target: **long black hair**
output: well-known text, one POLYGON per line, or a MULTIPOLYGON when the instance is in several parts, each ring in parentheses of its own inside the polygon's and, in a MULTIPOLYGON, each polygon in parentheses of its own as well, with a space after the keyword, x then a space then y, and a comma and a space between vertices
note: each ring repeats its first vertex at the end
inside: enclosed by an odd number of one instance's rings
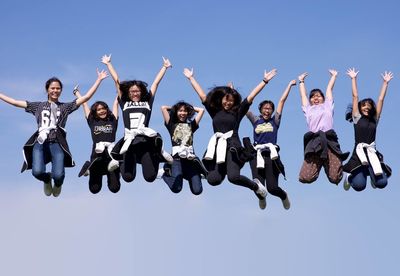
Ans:
MULTIPOLYGON (((370 119, 374 119, 376 116, 377 111, 376 110, 376 105, 373 99, 369 98, 365 98, 365 99, 359 101, 358 104, 358 109, 361 116, 365 116, 361 113, 361 107, 367 103, 371 105, 371 109, 367 117, 370 119)), ((345 115, 345 119, 350 122, 353 122, 352 113, 352 104, 349 104, 347 107, 345 115)))
POLYGON ((141 101, 146 101, 149 99, 150 95, 147 88, 148 84, 146 82, 138 80, 127 80, 129 81, 125 81, 121 82, 119 86, 120 88, 121 94, 122 92, 121 100, 126 101, 130 101, 129 94, 129 90, 132 86, 136 85, 139 89, 141 92, 140 102, 141 101))
POLYGON ((216 86, 208 93, 206 98, 206 102, 212 111, 212 112, 216 112, 220 111, 223 107, 222 106, 222 101, 223 97, 228 96, 228 95, 233 97, 234 101, 234 103, 230 111, 232 112, 236 112, 237 111, 242 100, 242 98, 238 91, 228 86, 216 86))
POLYGON ((97 109, 99 105, 103 106, 107 111, 107 115, 105 119, 106 120, 114 120, 115 117, 113 115, 111 111, 106 103, 102 101, 97 101, 91 106, 90 111, 88 118, 89 120, 93 119, 97 121, 100 120, 101 120, 97 115, 97 109))
POLYGON ((179 121, 177 114, 178 110, 182 107, 184 107, 187 112, 188 113, 187 118, 188 121, 192 120, 192 118, 195 112, 194 109, 194 107, 190 104, 184 101, 180 101, 171 107, 171 109, 169 113, 170 115, 170 119, 173 124, 178 123, 179 121))

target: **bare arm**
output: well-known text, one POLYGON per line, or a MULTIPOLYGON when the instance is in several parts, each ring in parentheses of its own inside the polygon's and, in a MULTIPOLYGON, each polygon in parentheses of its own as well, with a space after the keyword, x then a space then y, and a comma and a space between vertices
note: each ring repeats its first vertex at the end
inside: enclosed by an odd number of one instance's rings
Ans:
POLYGON ((169 110, 170 112, 171 106, 167 106, 163 105, 162 107, 161 105, 161 109, 164 120, 166 124, 168 124, 170 119, 169 110))
POLYGON ((76 103, 78 106, 86 102, 93 96, 103 79, 105 79, 108 75, 106 71, 104 70, 100 71, 97 69, 98 78, 97 78, 95 82, 85 95, 77 99, 76 103))
POLYGON ((0 94, 0 99, 7 103, 12 105, 16 107, 25 108, 27 107, 27 102, 23 100, 16 100, 1 93, 0 94))
POLYGON ((112 112, 115 118, 118 119, 118 96, 116 96, 114 101, 113 104, 112 112))
POLYGON ((296 80, 291 80, 287 86, 280 99, 278 103, 277 109, 276 111, 277 113, 282 114, 283 108, 292 86, 296 85, 296 80))
POLYGON ((120 90, 120 81, 117 73, 111 62, 111 54, 109 55, 104 55, 101 60, 102 63, 106 65, 109 72, 111 76, 114 81, 116 87, 117 93, 119 98, 121 98, 122 94, 120 90))
POLYGON ((334 69, 330 69, 329 72, 331 75, 331 77, 328 83, 328 85, 326 91, 326 95, 327 99, 332 100, 333 100, 333 89, 337 76, 338 72, 335 70, 334 69))
POLYGON ((192 86, 200 98, 200 99, 202 103, 206 101, 206 95, 205 93, 199 84, 194 77, 193 68, 192 69, 184 68, 183 74, 185 75, 185 76, 190 82, 192 86))
MULTIPOLYGON (((89 103, 85 102, 83 104, 84 115, 86 119, 87 119, 90 113, 90 109, 88 104, 89 103)), ((77 87, 76 85, 73 91, 74 94, 77 98, 78 99, 82 97, 81 93, 80 95, 78 84, 77 87)))
POLYGON ((359 72, 360 71, 356 71, 355 68, 351 68, 347 70, 347 75, 351 78, 352 86, 352 116, 354 117, 358 115, 359 115, 358 104, 359 99, 358 95, 357 82, 357 76, 359 72))
POLYGON ((389 82, 393 78, 393 74, 394 73, 385 71, 382 75, 381 73, 382 79, 383 77, 383 82, 380 93, 377 103, 376 109, 377 115, 376 113, 376 118, 379 119, 382 111, 383 105, 387 90, 389 82))
POLYGON ((251 123, 252 124, 254 124, 256 122, 257 118, 254 114, 253 112, 249 111, 246 113, 246 116, 249 120, 251 123))
POLYGON ((195 118, 195 120, 198 126, 204 114, 204 108, 196 107, 194 107, 194 111, 198 113, 197 114, 195 118))
POLYGON ((309 102, 307 95, 307 94, 304 81, 308 74, 309 73, 305 72, 298 76, 299 84, 299 89, 301 98, 302 106, 307 106, 309 102))
POLYGON ((250 103, 252 103, 255 97, 256 96, 257 96, 270 80, 277 74, 277 70, 276 69, 272 69, 272 70, 268 72, 266 70, 264 73, 264 77, 262 81, 253 89, 247 97, 247 101, 250 103))
POLYGON ((152 84, 150 90, 152 94, 152 97, 154 97, 158 88, 158 86, 165 74, 167 70, 167 69, 172 67, 172 65, 169 60, 163 57, 163 65, 152 84))

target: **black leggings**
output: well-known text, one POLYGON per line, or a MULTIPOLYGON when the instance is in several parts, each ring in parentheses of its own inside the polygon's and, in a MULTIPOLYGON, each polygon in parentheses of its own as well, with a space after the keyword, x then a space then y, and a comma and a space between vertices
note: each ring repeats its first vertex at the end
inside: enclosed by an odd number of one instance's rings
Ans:
POLYGON ((248 178, 242 175, 240 175, 240 171, 241 167, 239 162, 236 157, 237 156, 228 150, 227 150, 225 163, 215 165, 215 169, 208 172, 207 180, 210 185, 215 186, 221 184, 227 174, 228 178, 228 181, 236 185, 246 187, 254 191, 258 191, 258 185, 254 182, 248 178))
POLYGON ((253 178, 257 178, 264 186, 266 182, 267 189, 269 193, 280 198, 282 200, 286 200, 287 196, 286 192, 280 188, 278 182, 280 171, 271 159, 268 152, 263 155, 265 165, 265 169, 257 169, 257 157, 250 161, 250 164, 253 178))
POLYGON ((97 160, 92 165, 90 169, 89 182, 89 190, 94 194, 98 193, 102 187, 102 181, 103 175, 107 175, 107 179, 108 187, 111 192, 116 193, 120 190, 120 173, 119 168, 111 172, 107 171, 107 166, 109 161, 97 160))
POLYGON ((131 145, 128 150, 123 156, 123 162, 121 166, 121 174, 123 179, 127 182, 131 182, 135 179, 136 175, 136 166, 139 160, 142 166, 142 170, 144 179, 148 182, 152 182, 156 179, 158 171, 159 165, 159 161, 157 156, 150 151, 150 147, 148 143, 140 143, 135 145, 131 145))

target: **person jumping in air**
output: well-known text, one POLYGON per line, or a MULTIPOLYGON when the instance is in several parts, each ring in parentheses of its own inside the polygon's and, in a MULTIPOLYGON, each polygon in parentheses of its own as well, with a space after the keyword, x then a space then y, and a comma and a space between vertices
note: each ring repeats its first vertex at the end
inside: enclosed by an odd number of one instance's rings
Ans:
POLYGON ((138 163, 142 165, 143 178, 148 182, 152 182, 156 179, 160 162, 172 162, 172 158, 168 153, 163 150, 163 142, 161 136, 154 130, 149 128, 149 124, 155 95, 159 84, 166 72, 172 65, 168 59, 163 58, 163 65, 156 77, 148 92, 146 83, 140 80, 131 80, 120 82, 118 75, 111 62, 111 56, 104 55, 101 60, 107 67, 115 83, 117 91, 119 104, 122 110, 123 120, 125 129, 123 138, 118 141, 111 153, 112 157, 117 160, 122 162, 120 171, 123 179, 127 182, 132 182, 136 176, 136 164, 138 163))
POLYGON ((384 101, 389 83, 393 76, 391 72, 385 72, 382 74, 383 82, 377 104, 370 98, 359 101, 358 95, 357 82, 358 71, 353 68, 347 70, 347 75, 351 78, 352 86, 352 108, 347 111, 346 118, 354 124, 355 146, 351 157, 348 163, 344 165, 344 170, 347 174, 344 183, 344 189, 349 191, 350 187, 357 191, 361 191, 365 189, 368 175, 370 176, 372 188, 382 188, 386 187, 388 178, 391 174, 391 168, 383 162, 383 155, 377 151, 375 143, 377 126, 382 112, 384 101))
MULTIPOLYGON (((250 110, 246 115, 252 124, 253 126, 254 147, 257 152, 257 157, 251 160, 250 163, 253 178, 256 179, 264 185, 266 185, 269 193, 280 198, 285 209, 290 209, 290 202, 287 193, 279 187, 278 179, 280 173, 285 177, 284 167, 281 161, 278 153, 280 149, 277 143, 278 130, 280 126, 281 119, 283 108, 292 86, 296 85, 296 80, 292 80, 288 84, 279 101, 276 111, 274 115, 275 106, 273 102, 269 100, 265 100, 260 103, 258 107, 260 115, 256 117, 250 110)), ((266 208, 266 202, 265 198, 259 201, 261 210, 266 208)))
POLYGON ((23 100, 17 100, 0 93, 0 99, 8 103, 17 107, 24 108, 26 112, 33 114, 37 120, 38 129, 29 139, 26 143, 23 149, 24 155, 24 163, 21 172, 31 168, 33 176, 44 183, 44 192, 46 196, 52 195, 56 197, 60 195, 65 176, 65 167, 71 167, 76 166, 74 162, 67 143, 65 127, 67 121, 68 115, 77 109, 82 104, 89 100, 96 91, 103 79, 107 78, 107 71, 97 71, 97 80, 84 96, 71 102, 65 103, 59 101, 62 92, 63 86, 62 82, 57 78, 53 77, 48 80, 45 85, 47 93, 47 101, 41 102, 31 102, 23 100), (51 172, 46 172, 46 164, 50 162, 52 165, 51 172), (52 184, 52 178, 54 182, 54 187, 52 184))
MULTIPOLYGON (((86 161, 79 174, 79 178, 83 175, 89 175, 89 191, 95 194, 101 191, 103 174, 107 176, 108 187, 111 192, 116 193, 120 190, 120 180, 119 163, 111 157, 110 153, 114 146, 115 142, 116 134, 118 123, 118 101, 116 97, 111 111, 106 103, 102 101, 97 101, 89 108, 87 102, 83 104, 84 114, 91 132, 92 141, 93 143, 90 161, 86 161)), ((74 95, 78 98, 82 97, 77 86, 74 90, 74 95)))
POLYGON ((250 93, 243 101, 240 94, 231 86, 219 86, 215 87, 206 95, 202 88, 194 78, 193 71, 185 68, 183 74, 187 77, 212 119, 214 133, 209 142, 207 150, 203 159, 203 163, 208 171, 207 181, 211 185, 215 186, 222 183, 226 175, 231 183, 248 188, 254 191, 259 199, 265 198, 267 191, 264 185, 257 181, 253 181, 246 177, 240 174, 240 170, 243 166, 250 158, 242 146, 239 137, 238 131, 240 122, 247 112, 255 97, 276 74, 276 69, 264 73, 264 78, 250 93))
POLYGON ((342 153, 338 140, 337 135, 333 128, 333 112, 334 108, 333 95, 333 89, 338 72, 334 70, 329 70, 331 77, 328 84, 326 92, 326 100, 323 92, 319 89, 314 89, 310 91, 308 99, 304 81, 308 74, 304 73, 298 76, 302 107, 306 120, 309 132, 304 135, 304 161, 299 176, 299 181, 303 183, 312 183, 317 179, 322 166, 323 166, 326 174, 330 182, 337 185, 341 180, 343 175, 343 171, 342 162, 348 157, 349 153, 342 153))
POLYGON ((172 192, 178 193, 182 190, 183 180, 184 179, 188 180, 191 191, 194 195, 198 195, 202 193, 203 187, 202 189, 201 175, 207 176, 207 172, 199 158, 195 155, 193 147, 193 134, 199 127, 199 123, 204 113, 204 108, 194 107, 191 104, 181 101, 171 107, 169 106, 162 106, 161 108, 166 128, 167 128, 171 136, 173 163, 164 165, 165 172, 162 177, 169 187, 172 192), (195 118, 192 117, 196 114, 195 118))

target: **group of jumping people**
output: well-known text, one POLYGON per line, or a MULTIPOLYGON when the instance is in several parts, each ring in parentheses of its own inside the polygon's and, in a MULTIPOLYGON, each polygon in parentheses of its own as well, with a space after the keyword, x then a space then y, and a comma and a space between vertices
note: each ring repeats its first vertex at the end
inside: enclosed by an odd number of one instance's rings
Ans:
POLYGON ((394 76, 390 71, 382 74, 383 83, 377 103, 370 98, 359 100, 357 85, 358 71, 351 67, 347 72, 352 84, 352 103, 346 111, 346 119, 354 124, 355 146, 349 161, 343 165, 350 153, 341 150, 337 135, 333 128, 333 88, 339 72, 329 69, 330 78, 325 94, 319 89, 311 90, 308 96, 305 84, 307 73, 303 73, 289 82, 280 99, 276 109, 273 101, 265 100, 258 105, 259 114, 254 114, 249 110, 255 98, 277 73, 276 69, 265 71, 262 79, 243 100, 231 82, 225 86, 215 86, 207 94, 195 79, 193 69, 184 68, 183 72, 203 104, 203 108, 181 101, 172 106, 162 106, 161 109, 165 125, 170 135, 172 147, 171 154, 165 151, 161 135, 149 126, 155 96, 159 85, 167 70, 172 67, 170 60, 163 57, 163 65, 149 89, 146 82, 139 80, 121 81, 111 61, 111 55, 104 55, 101 60, 108 70, 97 71, 97 79, 91 88, 82 96, 77 85, 73 91, 76 99, 71 102, 65 103, 59 101, 63 86, 58 78, 53 77, 46 82, 47 100, 43 102, 17 100, 0 93, 0 99, 7 103, 24 109, 35 116, 38 128, 23 147, 24 161, 22 172, 30 168, 34 177, 44 183, 44 194, 59 197, 65 176, 65 168, 75 166, 67 141, 65 127, 68 115, 83 105, 85 118, 90 130, 93 144, 90 159, 82 167, 78 176, 89 176, 89 190, 95 194, 102 189, 102 178, 106 174, 109 190, 114 193, 120 190, 120 175, 126 183, 135 180, 137 164, 141 164, 143 177, 149 183, 161 177, 173 193, 179 193, 182 189, 184 179, 188 181, 192 193, 198 195, 202 193, 202 177, 212 186, 220 185, 226 176, 231 183, 248 188, 255 193, 261 209, 266 209, 266 196, 268 192, 280 198, 285 209, 291 208, 288 194, 278 185, 279 175, 285 176, 285 169, 279 155, 280 148, 277 139, 284 105, 292 87, 298 83, 301 97, 301 106, 306 119, 308 131, 304 136, 304 159, 299 175, 299 182, 311 183, 317 180, 323 166, 330 183, 339 184, 345 171, 344 189, 365 190, 368 175, 374 188, 384 188, 391 173, 390 167, 384 163, 382 154, 376 150, 375 140, 377 127, 389 83, 394 76), (206 110, 212 119, 213 132, 203 157, 196 156, 193 145, 193 137, 206 110), (117 95, 111 109, 104 101, 98 101, 89 107, 88 102, 103 81, 110 74, 115 84, 117 95), (246 115, 253 127, 253 143, 248 136, 241 141, 238 131, 240 123, 246 115), (119 116, 118 105, 121 109, 124 127, 124 136, 117 142, 116 137, 119 116), (252 178, 241 175, 240 170, 249 161, 252 178), (47 172, 45 166, 51 162, 51 171, 47 172), (160 171, 160 163, 165 163, 160 171))

